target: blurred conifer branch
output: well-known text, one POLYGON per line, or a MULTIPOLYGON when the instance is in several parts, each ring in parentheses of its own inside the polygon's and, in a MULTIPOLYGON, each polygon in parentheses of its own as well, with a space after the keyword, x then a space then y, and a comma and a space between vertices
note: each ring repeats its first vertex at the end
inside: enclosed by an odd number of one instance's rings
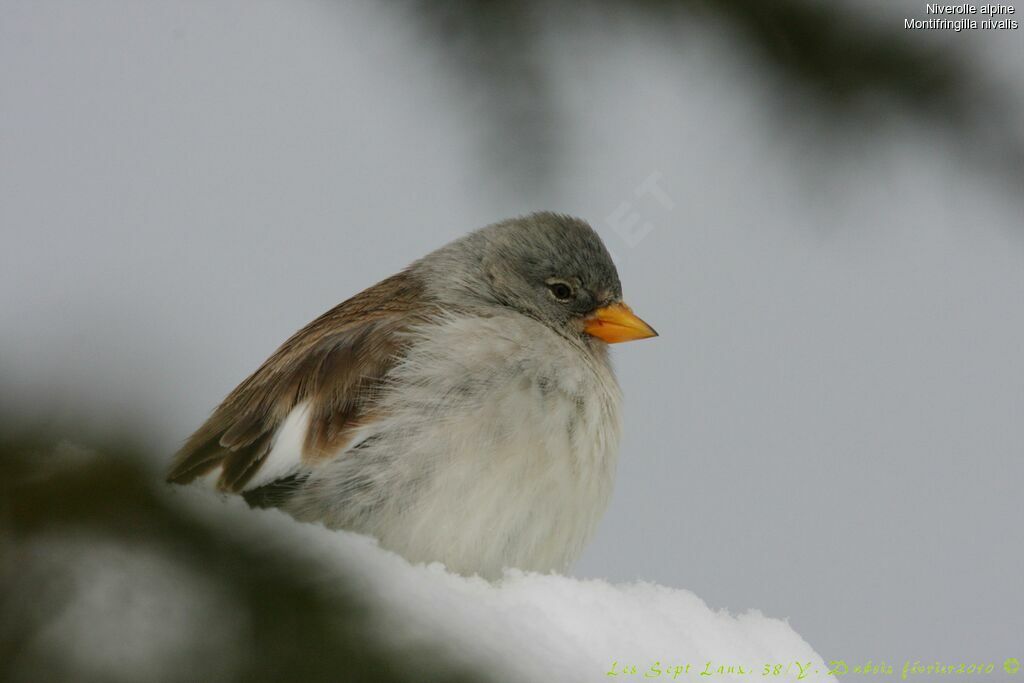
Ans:
MULTIPOLYGON (((371 613, 352 592, 325 585, 323 568, 272 547, 254 547, 176 503, 159 488, 165 486, 157 473, 146 470, 137 449, 114 442, 96 452, 55 447, 43 436, 0 437, 0 459, 5 469, 0 490, 0 681, 92 681, 131 680, 129 672, 120 677, 108 671, 80 670, 70 652, 41 649, 39 638, 82 589, 73 579, 75 567, 40 562, 36 542, 64 542, 78 540, 94 546, 112 542, 130 552, 156 551, 199 575, 225 597, 233 612, 223 616, 232 627, 238 652, 223 652, 226 662, 195 661, 188 652, 181 652, 180 671, 155 670, 151 680, 340 681, 404 681, 421 672, 432 680, 457 682, 486 680, 440 660, 436 654, 412 646, 399 649, 386 646, 367 635, 372 625, 371 613)), ((110 604, 96 619, 96 629, 123 618, 124 604, 110 604)))
POLYGON ((528 0, 415 1, 411 5, 426 42, 443 54, 471 90, 487 100, 494 132, 489 153, 506 165, 512 157, 520 176, 540 184, 556 170, 560 139, 568 124, 559 114, 551 74, 539 46, 545 22, 553 15, 566 18, 564 30, 572 30, 572 15, 585 11, 614 23, 626 17, 646 19, 653 29, 672 33, 688 23, 709 27, 729 47, 784 85, 786 92, 780 94, 790 111, 816 118, 821 128, 837 132, 850 127, 870 132, 894 119, 889 104, 943 133, 950 147, 1009 179, 1016 188, 1024 170, 1024 145, 1013 108, 977 62, 951 41, 922 41, 905 31, 901 23, 872 17, 870 6, 853 12, 849 4, 814 0, 587 0, 583 2, 528 0))

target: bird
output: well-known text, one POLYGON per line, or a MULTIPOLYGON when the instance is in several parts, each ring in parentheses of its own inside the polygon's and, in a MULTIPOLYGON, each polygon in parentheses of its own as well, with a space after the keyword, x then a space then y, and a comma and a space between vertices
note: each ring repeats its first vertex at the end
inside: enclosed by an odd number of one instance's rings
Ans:
POLYGON ((592 536, 610 500, 618 457, 622 396, 609 359, 608 345, 658 335, 624 303, 617 267, 597 232, 585 220, 553 212, 538 212, 490 224, 454 240, 324 313, 289 338, 252 374, 231 392, 173 456, 167 480, 178 485, 205 479, 224 492, 242 495, 252 508, 278 508, 298 520, 365 534, 413 563, 442 563, 451 572, 497 580, 507 568, 546 573, 567 571, 592 536))

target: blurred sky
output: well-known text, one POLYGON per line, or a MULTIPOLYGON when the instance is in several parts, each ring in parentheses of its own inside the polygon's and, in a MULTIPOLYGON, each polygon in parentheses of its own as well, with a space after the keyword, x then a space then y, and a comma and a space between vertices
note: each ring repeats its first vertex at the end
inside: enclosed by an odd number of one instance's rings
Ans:
MULTIPOLYGON (((714 24, 678 25, 670 35, 632 16, 552 12, 536 47, 557 116, 541 136, 548 176, 513 161, 520 131, 493 125, 495 98, 452 66, 408 8, 365 2, 166 2, 1 0, 0 29, 0 403, 5 414, 139 431, 166 454, 290 333, 326 309, 471 228, 536 209, 564 210, 592 221, 616 256, 628 301, 663 336, 613 350, 626 401, 626 433, 614 502, 575 573, 621 580, 643 578, 693 590, 712 606, 783 616, 827 660, 994 660, 1019 655, 1024 613, 1021 487, 1024 483, 1024 222, 1019 179, 971 154, 972 142, 879 102, 887 126, 828 125, 714 24), (639 191, 645 182, 657 184, 665 196, 639 191)), ((1015 104, 1024 92, 1024 33, 898 34, 907 40, 945 44, 1015 104)), ((874 25, 923 17, 923 3, 845 3, 874 25)))

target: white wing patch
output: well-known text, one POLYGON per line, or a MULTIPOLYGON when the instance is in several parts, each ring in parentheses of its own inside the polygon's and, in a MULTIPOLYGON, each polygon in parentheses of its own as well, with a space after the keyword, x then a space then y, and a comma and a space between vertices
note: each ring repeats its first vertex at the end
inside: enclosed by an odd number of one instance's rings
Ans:
POLYGON ((249 482, 245 486, 243 490, 251 490, 296 473, 304 469, 302 454, 310 419, 309 412, 309 400, 294 407, 279 428, 272 449, 249 482))

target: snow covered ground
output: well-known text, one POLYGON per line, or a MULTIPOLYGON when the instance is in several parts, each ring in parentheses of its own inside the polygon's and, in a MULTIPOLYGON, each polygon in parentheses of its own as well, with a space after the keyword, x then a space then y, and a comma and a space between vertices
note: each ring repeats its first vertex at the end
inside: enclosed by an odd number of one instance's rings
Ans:
POLYGON ((277 510, 252 510, 241 500, 202 489, 165 486, 132 458, 111 458, 66 445, 50 455, 30 450, 13 451, 13 488, 0 487, 0 511, 14 511, 0 523, 0 652, 14 653, 0 664, 0 679, 33 681, 408 680, 581 681, 660 679, 685 680, 832 680, 820 656, 784 621, 750 611, 736 616, 711 609, 690 591, 643 582, 625 584, 509 570, 498 583, 452 574, 439 564, 412 565, 367 537, 295 521, 277 510), (388 669, 377 677, 374 666, 388 669))
MULTIPOLYGON (((717 673, 715 680, 749 680, 770 671, 774 680, 830 680, 823 660, 786 622, 751 611, 736 616, 711 609, 692 592, 651 583, 611 584, 604 581, 509 571, 498 584, 451 574, 440 564, 412 566, 399 556, 378 547, 372 538, 297 522, 275 510, 249 510, 239 499, 225 499, 201 490, 176 490, 169 494, 193 513, 224 527, 240 539, 276 554, 293 555, 322 569, 316 584, 359 595, 371 608, 374 633, 369 636, 404 650, 434 650, 444 661, 460 663, 502 681, 590 681, 653 678, 707 681, 707 673, 717 673)), ((127 634, 110 629, 108 642, 97 640, 94 617, 82 611, 79 625, 92 634, 89 649, 90 667, 123 666, 129 652, 138 658, 139 644, 129 634, 146 633, 150 654, 140 659, 141 666, 173 658, 182 638, 197 630, 177 609, 178 616, 161 626, 177 633, 156 638, 152 627, 133 619, 127 634)), ((217 611, 216 597, 201 586, 184 589, 192 606, 188 611, 197 621, 208 622, 211 610, 217 611)), ((183 581, 137 557, 130 564, 152 576, 165 575, 155 586, 183 581)), ((70 640, 80 638, 69 628, 65 633, 70 640)))

